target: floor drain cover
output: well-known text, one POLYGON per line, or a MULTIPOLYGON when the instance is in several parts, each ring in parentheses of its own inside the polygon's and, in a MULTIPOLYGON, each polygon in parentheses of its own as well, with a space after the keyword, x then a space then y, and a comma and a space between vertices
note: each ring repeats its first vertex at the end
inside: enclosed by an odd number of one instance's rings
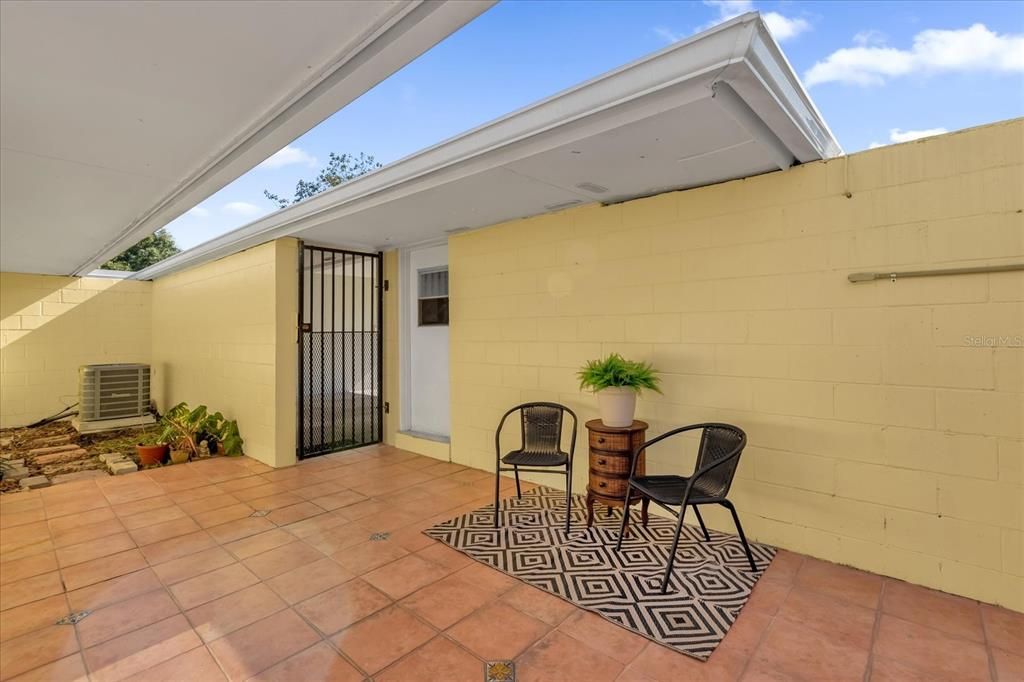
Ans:
POLYGON ((59 625, 75 624, 79 622, 89 615, 92 611, 86 610, 78 612, 72 613, 59 620, 54 624, 59 625))
POLYGON ((490 661, 486 663, 486 675, 485 682, 515 682, 515 667, 513 661, 490 661))
POLYGON ((382 541, 387 540, 390 536, 390 532, 376 532, 371 534, 369 539, 372 541, 382 541))
POLYGON ((269 514, 269 510, 258 510, 253 512, 250 516, 253 517, 263 517, 269 514))

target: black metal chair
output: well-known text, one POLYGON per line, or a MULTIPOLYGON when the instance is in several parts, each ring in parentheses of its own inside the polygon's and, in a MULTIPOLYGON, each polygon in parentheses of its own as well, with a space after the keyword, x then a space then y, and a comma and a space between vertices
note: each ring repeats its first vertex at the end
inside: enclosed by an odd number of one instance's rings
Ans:
POLYGON ((496 460, 495 495, 495 527, 499 527, 500 472, 515 472, 517 497, 521 500, 520 471, 539 473, 551 473, 550 468, 563 467, 566 480, 566 532, 570 529, 572 498, 572 466, 577 430, 577 418, 574 412, 567 407, 556 403, 540 402, 519 404, 507 411, 500 420, 495 436, 496 460), (507 418, 517 410, 520 414, 521 436, 521 447, 502 456, 500 443, 501 433, 507 418), (568 454, 561 449, 562 431, 565 413, 572 417, 571 440, 568 454))
POLYGON ((628 522, 630 498, 635 494, 640 494, 677 517, 674 539, 661 587, 662 594, 667 591, 683 524, 686 508, 692 505, 706 541, 711 539, 699 511, 699 505, 716 504, 726 507, 730 511, 752 571, 758 571, 734 505, 726 498, 746 442, 746 435, 739 427, 718 423, 704 423, 677 428, 644 443, 633 453, 630 475, 627 486, 623 517, 616 549, 620 550, 628 522), (669 475, 635 476, 636 463, 640 452, 670 437, 698 429, 702 429, 694 473, 688 477, 669 475), (671 506, 680 507, 677 514, 671 506))

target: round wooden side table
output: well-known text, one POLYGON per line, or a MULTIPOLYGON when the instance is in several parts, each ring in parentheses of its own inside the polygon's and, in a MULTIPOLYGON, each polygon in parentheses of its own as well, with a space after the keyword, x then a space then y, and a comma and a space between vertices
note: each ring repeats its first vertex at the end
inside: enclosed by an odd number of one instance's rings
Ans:
MULTIPOLYGON (((587 491, 587 528, 593 525, 595 502, 606 505, 610 516, 612 507, 624 507, 627 484, 630 473, 631 453, 646 440, 645 434, 649 424, 636 420, 628 427, 608 427, 599 419, 586 422, 589 435, 589 481, 587 491)), ((630 503, 641 502, 641 515, 643 527, 647 527, 649 499, 637 496, 630 503)), ((645 453, 640 452, 635 474, 642 476, 645 472, 645 453)))

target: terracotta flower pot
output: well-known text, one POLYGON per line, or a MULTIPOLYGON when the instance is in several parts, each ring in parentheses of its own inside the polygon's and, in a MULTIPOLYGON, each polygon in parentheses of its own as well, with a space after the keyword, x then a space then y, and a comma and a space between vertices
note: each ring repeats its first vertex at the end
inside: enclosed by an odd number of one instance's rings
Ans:
POLYGON ((137 453, 141 466, 150 466, 156 464, 162 463, 166 457, 168 452, 168 446, 165 444, 149 445, 137 444, 137 453))
POLYGON ((596 392, 601 420, 606 426, 619 428, 631 426, 634 418, 636 404, 637 392, 631 388, 611 387, 596 392))
POLYGON ((188 450, 171 450, 170 455, 171 460, 173 464, 181 464, 185 463, 189 461, 189 454, 188 450))

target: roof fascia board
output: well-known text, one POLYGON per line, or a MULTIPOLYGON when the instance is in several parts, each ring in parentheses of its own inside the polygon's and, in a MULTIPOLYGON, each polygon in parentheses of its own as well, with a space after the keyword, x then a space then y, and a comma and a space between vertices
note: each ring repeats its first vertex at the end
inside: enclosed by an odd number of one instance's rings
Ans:
POLYGON ((716 75, 744 59, 758 14, 749 13, 668 48, 442 142, 288 208, 262 218, 137 273, 136 279, 156 278, 206 259, 221 257, 228 252, 287 235, 340 216, 478 172, 615 127, 616 119, 631 116, 635 121, 683 103, 678 94, 695 83, 709 90, 716 75), (697 41, 707 41, 709 48, 694 56, 680 49, 697 41), (683 74, 666 81, 665 74, 683 74))
POLYGON ((800 162, 831 158, 842 154, 843 150, 801 82, 796 78, 794 69, 763 22, 758 22, 757 32, 750 44, 743 61, 774 99, 776 105, 787 115, 790 125, 795 127, 806 141, 809 149, 794 149, 794 154, 800 162))
POLYGON ((86 274, 107 260, 158 229, 208 197, 317 124, 493 5, 497 0, 453 1, 418 0, 398 4, 374 26, 369 28, 360 40, 349 46, 264 114, 147 212, 125 227, 116 238, 102 247, 72 273, 78 275, 86 274))
MULTIPOLYGON (((314 226, 479 173, 498 168, 515 161, 616 127, 622 120, 638 120, 698 98, 692 95, 685 98, 671 95, 687 88, 691 83, 674 83, 675 88, 648 95, 648 100, 634 99, 602 106, 556 126, 546 125, 541 129, 516 135, 499 144, 486 144, 466 154, 410 167, 399 162, 351 181, 300 203, 259 219, 136 273, 138 279, 155 278, 208 259, 221 257, 232 251, 251 247, 259 243, 301 232, 314 226)), ((717 68, 703 72, 700 87, 709 86, 717 68)), ((592 196, 575 192, 588 202, 593 201, 592 196)))

